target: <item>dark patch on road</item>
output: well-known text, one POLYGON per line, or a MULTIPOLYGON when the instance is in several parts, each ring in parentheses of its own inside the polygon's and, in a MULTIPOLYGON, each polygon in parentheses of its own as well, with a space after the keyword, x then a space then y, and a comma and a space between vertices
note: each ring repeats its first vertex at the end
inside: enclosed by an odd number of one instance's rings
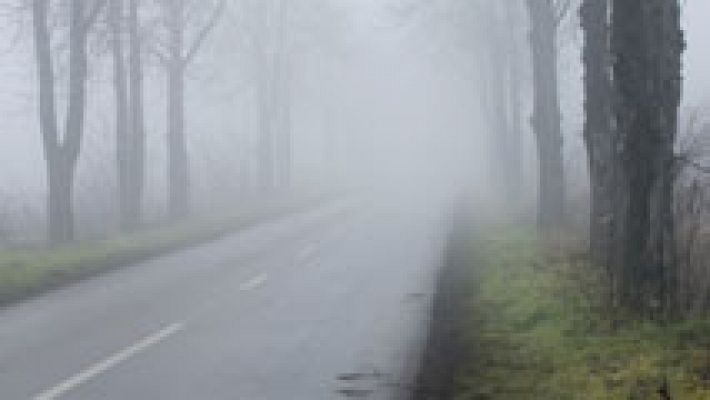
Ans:
POLYGON ((376 369, 366 372, 356 372, 339 374, 336 378, 339 383, 348 386, 343 388, 338 389, 337 393, 346 398, 357 399, 367 398, 374 394, 378 388, 397 386, 391 382, 392 378, 390 374, 384 373, 376 369))

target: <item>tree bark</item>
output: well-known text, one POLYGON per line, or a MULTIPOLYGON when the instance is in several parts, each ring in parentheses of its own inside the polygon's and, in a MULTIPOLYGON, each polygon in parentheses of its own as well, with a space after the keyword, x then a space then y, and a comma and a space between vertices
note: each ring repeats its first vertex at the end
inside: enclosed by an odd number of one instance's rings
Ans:
POLYGON ((88 32, 104 2, 93 3, 93 8, 88 7, 84 0, 71 0, 69 12, 69 75, 68 98, 64 137, 60 139, 57 119, 54 70, 50 32, 48 26, 49 2, 42 0, 34 0, 32 4, 35 56, 38 74, 40 127, 47 166, 48 192, 47 208, 48 212, 48 239, 51 244, 62 244, 72 241, 75 237, 73 202, 73 190, 75 170, 81 148, 81 143, 83 136, 86 101, 87 53, 86 49, 88 32))
POLYGON ((564 223, 565 201, 565 181, 562 149, 561 118, 558 89, 557 42, 557 17, 553 0, 527 0, 527 4, 531 23, 530 39, 532 54, 533 86, 534 107, 531 122, 536 138, 539 169, 538 212, 538 225, 543 232, 559 228, 564 223))
POLYGON ((614 58, 614 86, 618 99, 615 112, 622 155, 621 169, 622 191, 617 204, 621 217, 619 227, 621 271, 621 286, 620 301, 623 306, 654 315, 661 311, 670 311, 674 307, 677 285, 672 207, 672 197, 675 137, 677 132, 677 115, 681 94, 681 58, 684 48, 683 35, 680 25, 680 7, 677 0, 614 0, 612 11, 611 45, 614 58))
POLYGON ((55 245, 61 245, 72 241, 75 237, 75 227, 73 201, 75 162, 65 158, 60 154, 56 154, 48 164, 48 179, 49 189, 47 206, 48 208, 48 236, 50 244, 55 245))
POLYGON ((617 220, 614 207, 620 158, 617 152, 617 138, 612 126, 611 105, 612 101, 611 84, 611 64, 609 60, 609 0, 585 0, 580 11, 580 15, 584 36, 583 61, 585 72, 584 82, 585 88, 585 114, 584 137, 587 151, 590 182, 590 252, 595 263, 612 271, 614 247, 617 242, 615 238, 615 227, 617 220))

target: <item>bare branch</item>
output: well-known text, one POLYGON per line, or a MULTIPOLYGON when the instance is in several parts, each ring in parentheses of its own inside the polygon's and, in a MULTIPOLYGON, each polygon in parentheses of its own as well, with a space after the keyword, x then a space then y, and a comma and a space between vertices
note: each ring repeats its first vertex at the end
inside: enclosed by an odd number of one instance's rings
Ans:
POLYGON ((219 0, 219 2, 215 7, 212 14, 206 23, 198 33, 187 52, 183 58, 182 62, 185 66, 190 63, 210 33, 214 28, 222 15, 226 4, 226 0, 219 0))

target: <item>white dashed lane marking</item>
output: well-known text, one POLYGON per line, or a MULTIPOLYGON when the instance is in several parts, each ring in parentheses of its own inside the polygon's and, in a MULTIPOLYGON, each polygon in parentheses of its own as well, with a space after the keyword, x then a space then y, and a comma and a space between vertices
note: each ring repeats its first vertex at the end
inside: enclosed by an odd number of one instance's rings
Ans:
POLYGON ((90 367, 63 381, 51 388, 35 396, 33 400, 52 400, 57 399, 64 394, 83 384, 138 354, 161 342, 185 328, 185 322, 178 322, 170 325, 153 334, 146 337, 110 356, 96 363, 90 367))

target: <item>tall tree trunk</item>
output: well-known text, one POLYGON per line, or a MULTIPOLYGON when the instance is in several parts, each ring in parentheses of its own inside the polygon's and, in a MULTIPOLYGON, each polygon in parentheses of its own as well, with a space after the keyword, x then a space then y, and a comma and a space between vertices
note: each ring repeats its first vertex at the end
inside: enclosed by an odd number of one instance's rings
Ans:
POLYGON ((131 131, 129 123, 128 91, 123 42, 124 0, 113 0, 110 5, 109 21, 110 25, 113 62, 113 78, 115 101, 116 154, 118 183, 119 215, 121 230, 128 230, 130 226, 129 218, 130 208, 131 153, 131 131))
POLYGON ((139 18, 140 0, 129 0, 128 25, 129 53, 129 90, 131 146, 130 145, 131 161, 129 191, 126 219, 126 229, 131 230, 135 229, 140 222, 144 186, 145 166, 145 132, 143 102, 143 75, 142 50, 140 35, 140 23, 139 18))
POLYGON ((75 239, 75 228, 73 202, 73 195, 75 163, 59 154, 56 154, 48 164, 48 170, 47 172, 49 189, 47 206, 48 208, 48 236, 50 244, 55 245, 63 245, 75 239))
POLYGON ((189 174, 188 157, 185 138, 184 85, 184 70, 181 65, 175 65, 168 70, 168 141, 169 211, 171 219, 181 219, 189 214, 189 174))
POLYGON ((51 244, 62 244, 73 240, 75 236, 73 205, 73 193, 74 177, 83 135, 86 100, 87 55, 86 47, 88 31, 100 9, 101 2, 87 13, 86 3, 81 0, 71 0, 69 12, 69 74, 68 101, 64 137, 60 140, 57 119, 54 72, 50 32, 48 26, 49 2, 42 0, 34 0, 32 4, 35 52, 38 74, 40 127, 47 166, 47 175, 49 190, 47 203, 48 215, 48 238, 51 244))
POLYGON ((684 47, 678 0, 613 0, 611 43, 614 56, 614 86, 618 99, 615 112, 622 155, 621 171, 622 191, 617 206, 620 210, 620 257, 622 267, 620 300, 622 305, 653 315, 659 311, 669 311, 674 306, 676 286, 674 231, 672 212, 672 197, 675 137, 677 132, 677 115, 681 94, 681 58, 684 47))
POLYGON ((185 70, 186 62, 184 54, 184 21, 185 15, 184 0, 175 0, 169 6, 168 14, 169 20, 169 59, 167 67, 168 93, 168 108, 167 112, 168 126, 167 150, 168 164, 168 206, 169 216, 174 220, 181 219, 187 216, 189 212, 189 173, 188 156, 185 138, 185 70))
POLYGON ((580 16, 585 39, 583 53, 585 97, 585 114, 584 137, 587 151, 590 182, 590 252, 595 263, 607 268, 613 274, 612 256, 615 252, 614 247, 617 242, 615 236, 615 226, 617 219, 614 207, 620 158, 617 152, 617 137, 612 127, 611 102, 611 65, 609 57, 609 0, 585 0, 580 11, 580 16))
POLYGON ((487 93, 491 107, 489 129, 491 129, 492 147, 491 152, 494 156, 491 161, 491 179, 497 186, 494 190, 500 194, 500 199, 506 201, 508 207, 512 208, 513 195, 512 197, 513 186, 512 165, 508 162, 511 157, 510 149, 511 129, 509 117, 509 86, 508 67, 511 60, 509 51, 510 39, 505 19, 502 14, 503 8, 510 4, 495 4, 492 11, 496 17, 492 19, 489 31, 491 42, 488 47, 489 55, 488 75, 486 80, 490 83, 487 93))
POLYGON ((509 122, 508 157, 510 188, 510 195, 512 199, 519 199, 513 204, 516 208, 521 206, 520 199, 523 193, 523 154, 522 141, 523 137, 522 118, 522 69, 520 65, 521 55, 519 38, 517 34, 519 28, 522 23, 519 10, 521 4, 516 1, 507 3, 507 19, 509 43, 509 59, 507 64, 508 82, 508 118, 509 122))
POLYGON ((557 17, 553 0, 527 0, 531 24, 530 38, 532 54, 534 107, 531 122, 536 137, 539 168, 538 213, 538 224, 543 232, 558 228, 564 223, 565 187, 564 166, 562 149, 563 141, 561 131, 561 115, 558 90, 557 41, 557 17))

